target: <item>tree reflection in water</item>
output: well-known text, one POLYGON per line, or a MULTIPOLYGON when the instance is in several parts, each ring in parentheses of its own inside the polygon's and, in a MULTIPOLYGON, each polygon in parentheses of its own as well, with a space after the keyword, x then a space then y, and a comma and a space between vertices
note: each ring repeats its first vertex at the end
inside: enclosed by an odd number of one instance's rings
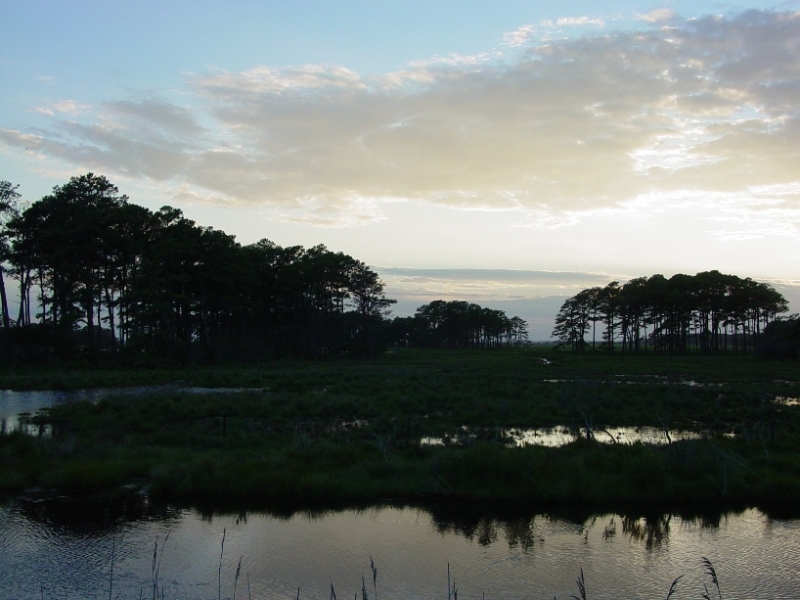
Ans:
POLYGON ((663 514, 658 516, 637 518, 627 517, 622 517, 622 526, 623 534, 628 536, 632 540, 639 542, 643 542, 648 550, 662 545, 668 543, 669 539, 670 524, 672 516, 668 514, 663 514))

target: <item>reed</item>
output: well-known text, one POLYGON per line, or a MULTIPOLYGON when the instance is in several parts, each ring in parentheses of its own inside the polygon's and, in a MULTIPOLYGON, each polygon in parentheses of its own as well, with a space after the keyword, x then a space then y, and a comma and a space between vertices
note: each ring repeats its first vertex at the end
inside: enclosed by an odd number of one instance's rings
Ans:
POLYGON ((681 576, 676 577, 671 584, 666 597, 666 600, 670 600, 670 599, 674 594, 677 590, 677 584, 679 581, 683 576, 684 575, 679 575, 681 576))
MULTIPOLYGON (((153 593, 152 600, 157 600, 158 596, 160 569, 165 547, 173 528, 170 527, 165 537, 161 547, 161 551, 159 554, 158 543, 158 538, 156 537, 154 544, 154 549, 151 568, 152 582, 152 589, 153 593)), ((162 590, 162 597, 163 595, 163 588, 162 590)))
POLYGON ((220 555, 218 569, 218 600, 221 600, 221 579, 224 548, 226 533, 226 528, 224 528, 221 542, 220 555))
POLYGON ((579 576, 576 580, 576 584, 578 588, 580 596, 570 596, 575 600, 587 600, 585 581, 584 573, 581 566, 579 576))
MULTIPOLYGON (((712 584, 716 587, 718 600, 722 600, 718 577, 715 569, 709 558, 703 557, 701 560, 706 574, 711 578, 712 584)), ((588 600, 585 577, 581 566, 579 575, 576 580, 579 596, 571 595, 570 598, 574 600, 588 600)), ((685 575, 680 575, 674 579, 669 587, 665 600, 670 600, 677 590, 678 583, 685 575)), ((712 600, 709 590, 705 582, 703 585, 704 591, 700 593, 703 600, 712 600)), ((448 566, 448 581, 449 579, 449 564, 448 566)))
MULTIPOLYGON (((713 565, 709 559, 705 557, 702 557, 702 562, 705 569, 705 573, 710 576, 712 583, 716 588, 718 595, 718 600, 721 600, 721 592, 716 571, 713 565)), ((708 587, 704 584, 704 590, 703 596, 704 600, 711 600, 708 587)))
POLYGON ((238 581, 240 576, 243 557, 244 556, 240 556, 235 575, 234 584, 233 596, 233 600, 237 599, 236 598, 236 593, 238 581))

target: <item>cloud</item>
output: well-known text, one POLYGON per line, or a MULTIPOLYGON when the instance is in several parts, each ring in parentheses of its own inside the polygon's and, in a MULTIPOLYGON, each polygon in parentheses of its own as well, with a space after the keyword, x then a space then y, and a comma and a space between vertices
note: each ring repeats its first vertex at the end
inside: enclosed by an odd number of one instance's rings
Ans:
POLYGON ((263 94, 320 90, 365 90, 366 86, 358 74, 344 67, 323 65, 306 65, 298 67, 276 68, 261 66, 239 73, 233 73, 226 71, 219 71, 193 78, 197 88, 216 98, 223 98, 227 95, 237 97, 243 92, 263 94))
POLYGON ((376 266, 375 269, 385 283, 387 295, 399 302, 392 308, 395 316, 410 316, 422 305, 435 300, 464 300, 506 312, 509 317, 517 315, 528 322, 531 340, 549 340, 554 324, 554 318, 564 300, 586 288, 605 285, 614 280, 627 281, 631 276, 602 273, 489 269, 422 269, 376 266))
POLYGON ((422 269, 379 266, 375 268, 392 293, 414 302, 422 303, 437 299, 451 300, 456 299, 477 302, 505 300, 512 301, 571 296, 588 287, 603 286, 615 279, 626 281, 632 277, 599 273, 490 269, 422 269))
POLYGON ((675 17, 675 14, 672 10, 664 8, 658 8, 644 14, 637 15, 637 20, 638 20, 650 23, 655 23, 669 20, 675 17))
MULTIPOLYGON (((189 198, 177 186, 186 185, 208 201, 263 206, 274 218, 323 226, 352 226, 381 220, 382 199, 404 199, 464 209, 512 210, 540 216, 547 227, 567 224, 593 211, 617 208, 641 196, 745 195, 762 188, 786 211, 800 207, 799 195, 777 193, 780 186, 795 186, 800 179, 800 13, 748 11, 735 16, 682 20, 662 9, 639 17, 649 23, 670 19, 670 27, 653 27, 549 40, 501 57, 496 51, 466 56, 454 54, 411 63, 399 71, 366 77, 342 66, 258 67, 241 72, 213 71, 187 76, 182 106, 164 99, 107 101, 87 110, 68 110, 69 103, 45 105, 49 128, 23 131, 0 130, 0 143, 103 172, 175 182, 177 198, 189 198)), ((507 46, 525 46, 543 25, 526 25, 505 36, 507 46)), ((582 17, 556 20, 547 27, 593 27, 605 25, 602 19, 582 17)), ((761 211, 765 220, 781 218, 753 204, 736 210, 761 211)), ((775 223, 763 222, 758 229, 768 233, 775 223)))
POLYGON ((137 129, 155 129, 181 136, 194 136, 202 133, 203 129, 196 121, 191 111, 185 107, 180 107, 161 100, 150 99, 135 102, 131 101, 117 101, 104 103, 103 107, 109 117, 135 124, 137 129))
POLYGON ((63 100, 49 103, 47 105, 34 108, 34 112, 51 116, 58 114, 73 116, 79 115, 91 109, 90 105, 72 100, 63 100))
POLYGON ((577 17, 562 17, 555 20, 544 20, 536 24, 525 24, 512 31, 503 34, 503 41, 504 45, 512 47, 519 47, 527 45, 530 40, 543 35, 551 35, 555 32, 568 28, 606 27, 606 23, 603 19, 595 17, 583 16, 577 17))
POLYGON ((510 32, 506 32, 503 36, 503 40, 506 45, 513 47, 519 47, 525 45, 531 37, 533 37, 539 30, 538 26, 531 24, 526 24, 510 32))
POLYGON ((578 27, 589 26, 604 27, 606 24, 603 19, 584 16, 578 17, 568 17, 558 18, 555 24, 559 27, 578 27))

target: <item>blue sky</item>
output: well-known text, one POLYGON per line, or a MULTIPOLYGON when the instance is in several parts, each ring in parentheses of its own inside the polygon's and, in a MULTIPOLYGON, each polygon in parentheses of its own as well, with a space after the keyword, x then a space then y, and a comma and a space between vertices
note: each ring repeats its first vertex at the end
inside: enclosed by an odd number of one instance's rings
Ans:
POLYGON ((545 338, 556 300, 611 278, 715 269, 778 283, 791 299, 800 269, 800 2, 317 2, 49 2, 0 0, 0 78, 5 87, 0 110, 0 177, 19 184, 25 200, 35 200, 71 176, 91 171, 105 175, 135 202, 153 208, 168 204, 182 208, 189 218, 236 235, 245 244, 266 237, 280 244, 324 244, 362 259, 382 273, 403 314, 436 297, 469 299, 503 308, 541 324, 533 337, 545 338), (555 284, 542 273, 573 273, 555 284))

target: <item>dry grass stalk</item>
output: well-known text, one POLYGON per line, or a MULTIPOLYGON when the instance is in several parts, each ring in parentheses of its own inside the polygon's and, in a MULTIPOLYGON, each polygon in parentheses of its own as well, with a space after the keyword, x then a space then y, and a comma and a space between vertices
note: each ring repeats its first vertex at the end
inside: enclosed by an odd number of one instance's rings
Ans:
POLYGON ((224 545, 226 534, 226 530, 224 527, 223 531, 223 535, 221 543, 221 547, 219 563, 218 570, 218 600, 221 600, 221 574, 223 558, 224 550, 224 545))
POLYGON ((676 591, 678 582, 683 576, 682 574, 674 579, 669 589, 668 593, 665 600, 669 600, 676 591))
POLYGON ((243 556, 240 556, 240 560, 239 560, 235 576, 234 584, 233 599, 234 600, 236 599, 236 592, 237 588, 238 580, 240 576, 242 562, 243 556))
POLYGON ((575 600, 587 600, 585 581, 584 573, 581 566, 580 571, 580 576, 576 579, 576 583, 580 593, 580 597, 574 596, 570 596, 575 600))
MULTIPOLYGON (((714 567, 710 560, 706 557, 702 557, 702 562, 706 570, 705 573, 711 577, 711 581, 716 587, 718 594, 718 600, 721 600, 721 592, 717 575, 714 567)), ((705 591, 703 594, 703 598, 706 600, 710 600, 710 594, 706 585, 704 584, 705 591)))

